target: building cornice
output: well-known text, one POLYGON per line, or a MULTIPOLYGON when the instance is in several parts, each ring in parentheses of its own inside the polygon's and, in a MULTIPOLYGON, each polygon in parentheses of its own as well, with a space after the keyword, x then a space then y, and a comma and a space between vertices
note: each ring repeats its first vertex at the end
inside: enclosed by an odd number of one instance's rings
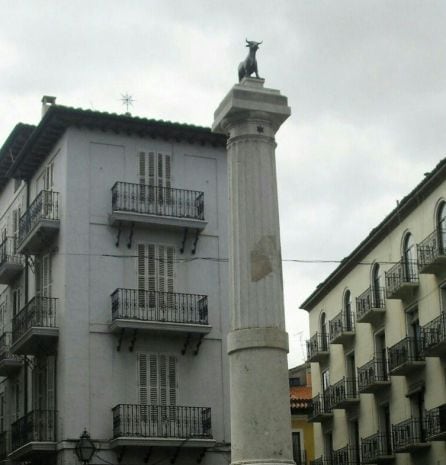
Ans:
MULTIPOLYGON (((6 179, 14 177, 25 179, 30 179, 43 160, 48 155, 65 131, 70 127, 74 127, 113 132, 117 134, 126 134, 165 140, 184 141, 192 144, 209 145, 216 147, 226 147, 226 136, 212 133, 210 128, 159 120, 149 119, 119 114, 80 109, 58 105, 50 105, 39 123, 28 136, 13 163, 6 167, 6 179)), ((0 189, 4 187, 4 181, 0 185, 0 189)), ((8 139, 12 138, 12 132, 8 139)))
POLYGON ((354 249, 352 253, 343 259, 338 267, 321 283, 317 287, 313 293, 301 304, 300 308, 310 311, 362 260, 391 232, 420 205, 420 203, 438 187, 443 182, 446 177, 446 158, 439 162, 437 166, 406 196, 398 203, 397 207, 390 212, 378 226, 374 228, 364 240, 354 249))

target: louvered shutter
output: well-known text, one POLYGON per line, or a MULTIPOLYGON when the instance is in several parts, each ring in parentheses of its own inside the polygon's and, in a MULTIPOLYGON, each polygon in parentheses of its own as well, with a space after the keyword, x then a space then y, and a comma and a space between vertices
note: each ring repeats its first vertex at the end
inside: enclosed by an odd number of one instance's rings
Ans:
POLYGON ((47 410, 55 410, 55 394, 54 396, 55 390, 55 357, 50 355, 47 359, 46 370, 46 382, 47 410))
POLYGON ((146 250, 146 246, 143 244, 138 244, 138 249, 137 247, 138 253, 137 271, 138 287, 138 303, 140 312, 144 312, 146 305, 146 284, 145 280, 146 274, 146 260, 145 256, 146 250))
POLYGON ((157 421, 158 417, 159 395, 158 389, 159 389, 158 383, 159 385, 158 371, 159 367, 157 355, 153 354, 149 354, 149 377, 150 403, 151 407, 150 411, 150 415, 151 421, 157 421))

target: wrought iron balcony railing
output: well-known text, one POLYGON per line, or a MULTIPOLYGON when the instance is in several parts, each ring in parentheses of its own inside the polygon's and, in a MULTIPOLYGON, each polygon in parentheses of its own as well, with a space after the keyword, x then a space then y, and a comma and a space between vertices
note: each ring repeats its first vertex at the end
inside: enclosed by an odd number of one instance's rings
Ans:
POLYGON ((387 362, 383 357, 375 356, 374 358, 357 369, 358 377, 358 387, 360 392, 366 393, 374 392, 385 385, 390 384, 390 379, 388 371, 387 362))
POLYGON ((347 338, 354 335, 355 329, 355 320, 354 316, 352 312, 342 311, 329 321, 330 343, 341 343, 345 342, 347 338))
POLYGON ((350 446, 346 446, 340 449, 332 451, 331 461, 331 465, 360 465, 360 456, 359 449, 350 446))
POLYGON ((309 421, 318 422, 325 418, 330 418, 333 414, 332 410, 333 406, 331 388, 329 388, 321 394, 317 394, 311 401, 311 410, 308 416, 309 421))
POLYGON ((411 418, 405 421, 392 425, 392 429, 393 445, 395 452, 410 452, 426 445, 426 433, 424 421, 419 418, 411 418))
POLYGON ((113 292, 111 296, 112 304, 112 320, 125 319, 143 321, 178 323, 204 325, 208 325, 208 300, 207 296, 202 295, 139 290, 135 289, 125 289, 119 288, 113 292))
POLYGON ((427 439, 430 440, 446 440, 446 404, 443 404, 426 412, 426 420, 425 418, 427 439))
POLYGON ((422 327, 421 332, 423 339, 423 353, 427 355, 440 356, 446 353, 446 313, 442 312, 439 316, 428 323, 422 327))
POLYGON ((409 286, 411 288, 417 285, 419 280, 418 273, 417 260, 405 260, 403 259, 386 272, 385 271, 386 293, 387 298, 405 298, 409 290, 405 289, 409 286))
POLYGON ((370 287, 356 298, 356 317, 358 322, 373 323, 377 320, 378 317, 384 314, 386 306, 384 288, 376 288, 370 287))
POLYGON ((388 348, 388 365, 390 374, 395 375, 406 375, 411 371, 425 365, 424 364, 425 358, 422 354, 424 345, 424 341, 422 337, 406 337, 394 345, 388 348))
POLYGON ((390 433, 377 433, 365 438, 361 438, 361 451, 362 463, 367 464, 374 464, 385 459, 393 456, 392 446, 390 433))
POLYGON ((306 342, 307 348, 307 357, 309 361, 314 362, 319 361, 325 357, 329 355, 329 347, 328 334, 324 333, 316 333, 306 342))
POLYGON ((417 250, 418 264, 420 272, 436 272, 439 268, 446 263, 446 257, 444 245, 444 240, 446 240, 446 230, 442 229, 440 230, 435 230, 420 243, 417 246, 417 250))
POLYGON ((19 221, 19 231, 17 245, 19 247, 29 234, 40 221, 45 220, 59 220, 59 193, 57 192, 42 190, 31 204, 25 213, 21 217, 19 221))
POLYGON ((18 420, 11 424, 11 450, 13 451, 31 442, 52 442, 56 441, 56 420, 57 412, 54 410, 35 410, 28 413, 18 420))
POLYGON ((34 327, 56 328, 56 298, 37 296, 30 300, 18 314, 12 319, 12 342, 14 343, 30 329, 34 327))
POLYGON ((113 438, 128 437, 151 438, 193 438, 212 439, 211 418, 211 408, 205 407, 167 406, 155 405, 120 404, 113 408, 113 438))
POLYGON ((17 253, 16 242, 16 237, 6 237, 0 245, 0 268, 4 263, 9 263, 19 265, 24 265, 24 257, 17 253))
POLYGON ((333 408, 344 408, 351 404, 359 401, 359 394, 357 386, 357 382, 356 378, 344 377, 331 386, 332 404, 333 408))
POLYGON ((122 182, 116 182, 112 189, 112 207, 113 211, 117 211, 159 216, 167 216, 179 218, 186 218, 198 220, 204 220, 204 193, 199 191, 162 187, 122 182))

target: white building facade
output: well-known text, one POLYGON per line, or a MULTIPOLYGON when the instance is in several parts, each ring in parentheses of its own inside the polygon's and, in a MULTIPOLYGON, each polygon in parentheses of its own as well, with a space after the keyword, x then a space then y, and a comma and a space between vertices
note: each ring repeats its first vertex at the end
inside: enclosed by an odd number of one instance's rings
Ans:
POLYGON ((443 160, 353 251, 303 303, 302 307, 309 311, 311 339, 307 342, 308 358, 312 363, 313 407, 311 419, 315 424, 316 465, 394 463, 398 465, 427 464, 446 465, 446 379, 445 374, 446 352, 446 160, 443 160))
POLYGON ((205 128, 63 107, 44 97, 44 113, 38 126, 18 125, 0 150, 0 230, 2 241, 0 253, 1 312, 0 375, 4 376, 0 396, 0 457, 6 462, 29 462, 35 464, 78 464, 74 446, 85 427, 98 448, 91 463, 181 463, 226 464, 229 459, 228 375, 226 337, 228 331, 227 232, 227 185, 226 138, 205 128))

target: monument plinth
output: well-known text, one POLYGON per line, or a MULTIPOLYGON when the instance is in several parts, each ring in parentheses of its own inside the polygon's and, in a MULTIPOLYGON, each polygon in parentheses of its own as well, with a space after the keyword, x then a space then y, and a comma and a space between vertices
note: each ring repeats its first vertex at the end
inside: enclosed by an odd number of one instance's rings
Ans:
POLYGON ((246 77, 231 89, 214 114, 213 131, 228 134, 227 152, 228 157, 230 209, 229 246, 231 326, 231 331, 228 336, 228 348, 230 369, 231 433, 232 464, 273 464, 294 463, 292 457, 290 411, 287 362, 288 338, 285 327, 278 204, 275 158, 275 135, 280 126, 291 114, 287 99, 277 90, 264 88, 264 79, 246 77))

